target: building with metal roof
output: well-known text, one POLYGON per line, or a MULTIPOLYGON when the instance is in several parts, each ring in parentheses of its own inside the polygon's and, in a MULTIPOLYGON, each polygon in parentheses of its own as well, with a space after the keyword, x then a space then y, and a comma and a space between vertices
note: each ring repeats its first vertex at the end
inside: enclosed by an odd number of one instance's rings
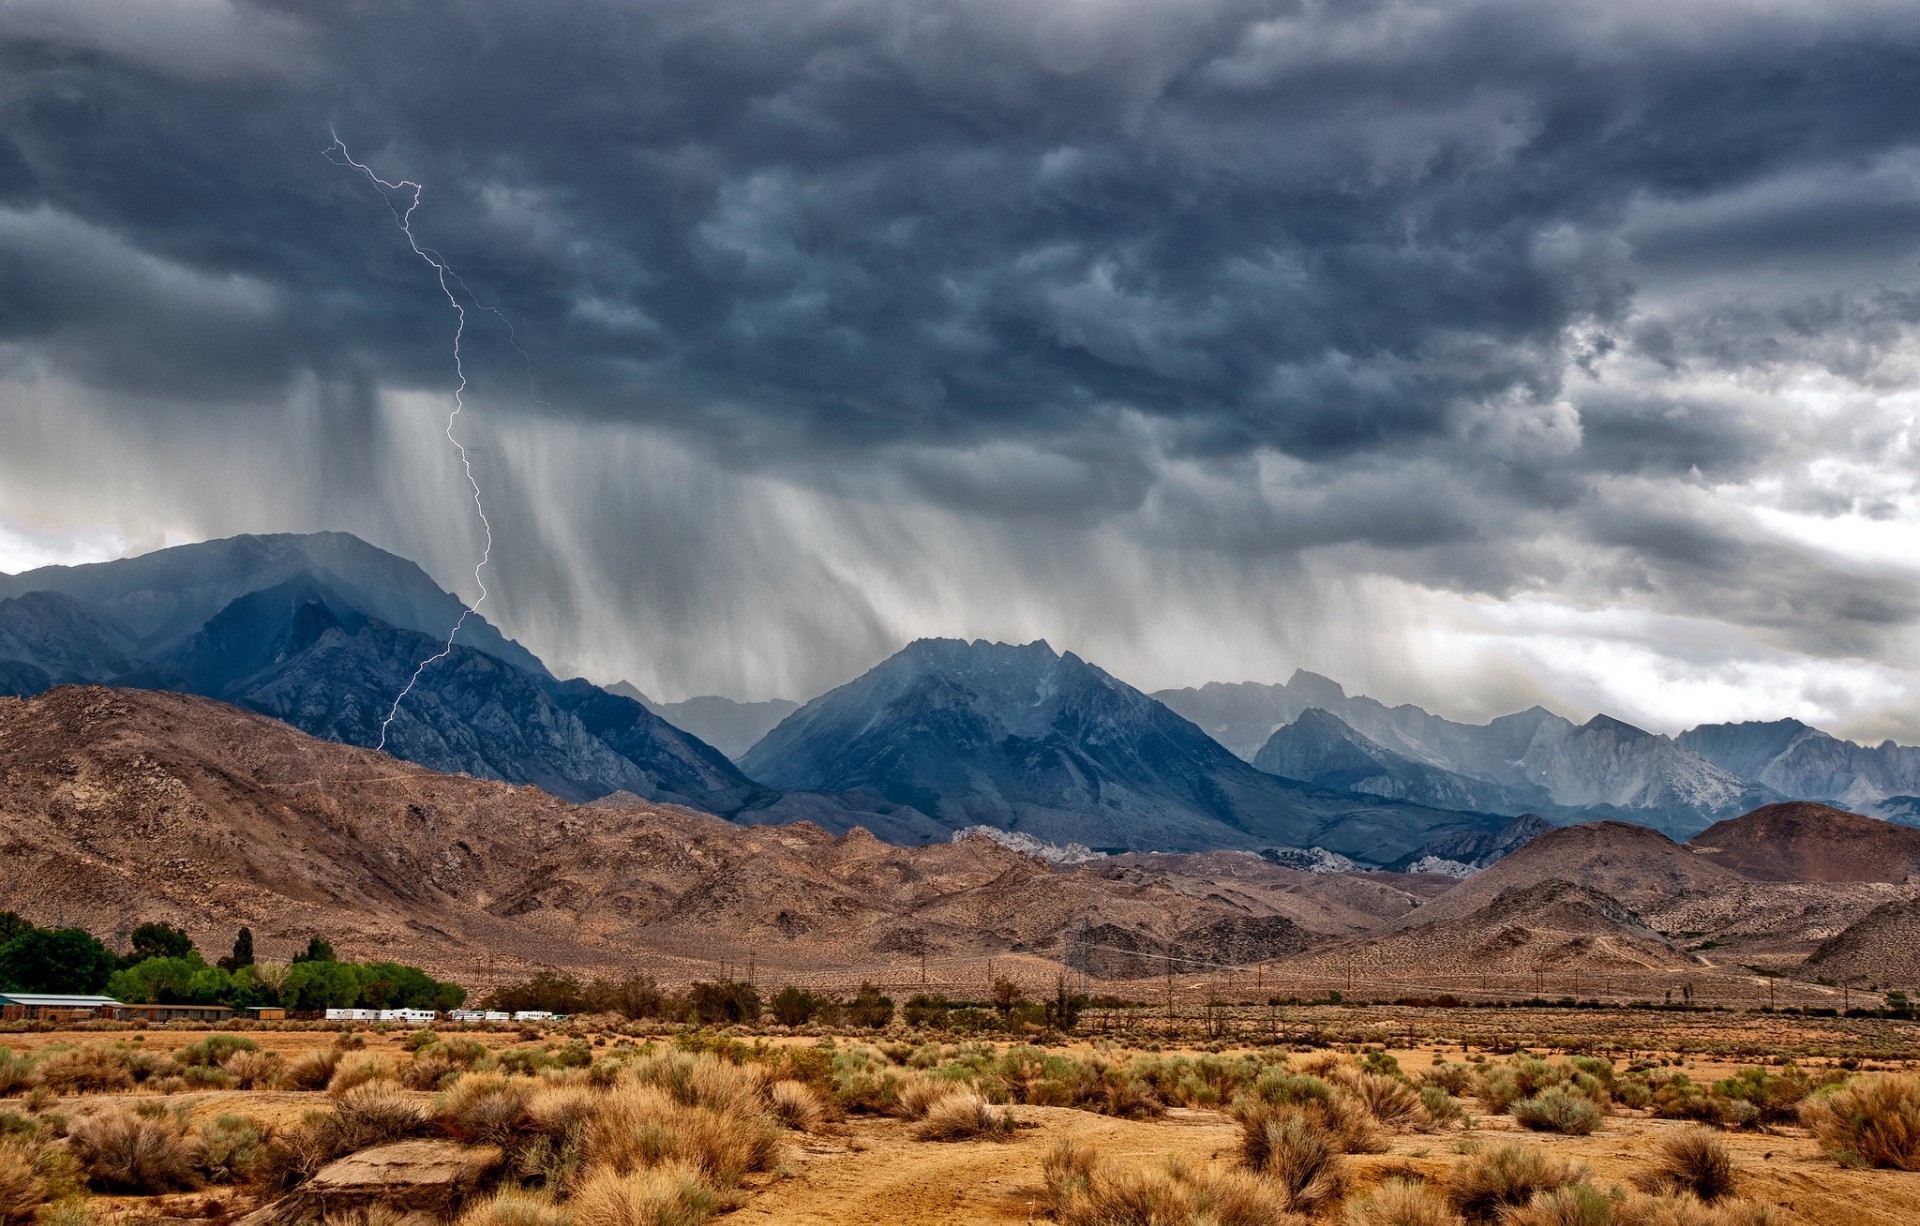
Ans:
POLYGON ((108 996, 7 992, 0 992, 0 1020, 32 1020, 71 1021, 114 1017, 122 1005, 117 999, 108 996))

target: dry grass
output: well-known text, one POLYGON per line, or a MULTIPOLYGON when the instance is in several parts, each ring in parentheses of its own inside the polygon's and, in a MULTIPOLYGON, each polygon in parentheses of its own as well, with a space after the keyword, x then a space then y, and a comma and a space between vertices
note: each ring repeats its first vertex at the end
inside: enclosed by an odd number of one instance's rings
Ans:
POLYGON ((1723 1200, 1711 1205, 1687 1195, 1633 1196, 1618 1203, 1614 1210, 1613 1226, 1772 1226, 1776 1219, 1770 1206, 1745 1201, 1723 1200))
POLYGON ((172 1116, 160 1113, 146 1114, 115 1106, 73 1123, 68 1134, 68 1146, 89 1182, 105 1190, 153 1194, 191 1187, 195 1182, 193 1162, 178 1122, 172 1116))
POLYGON ((421 1103, 390 1084, 371 1082, 357 1085, 340 1096, 331 1118, 336 1150, 341 1153, 352 1152, 420 1135, 427 1129, 427 1112, 421 1103))
POLYGON ((114 1092, 133 1088, 135 1080, 125 1054, 119 1050, 102 1046, 90 1046, 56 1054, 48 1058, 38 1069, 39 1083, 61 1094, 114 1092))
POLYGON ((39 1084, 36 1068, 38 1061, 29 1053, 17 1052, 9 1048, 0 1047, 0 1097, 11 1096, 23 1093, 39 1084))
POLYGON ((1286 1210, 1310 1215, 1336 1199, 1341 1193, 1343 1164, 1338 1136, 1306 1109, 1291 1106, 1273 1107, 1262 1105, 1241 1113, 1241 1157, 1246 1165, 1273 1183, 1286 1210))
POLYGON ((1704 1202, 1713 1203, 1731 1195, 1736 1187, 1732 1158, 1724 1139, 1713 1130, 1702 1127, 1689 1127, 1662 1138, 1657 1149, 1655 1165, 1642 1182, 1650 1190, 1688 1193, 1704 1202))
POLYGON ((920 1139, 934 1141, 997 1140, 1009 1138, 1013 1133, 1015 1126, 1011 1113, 1005 1109, 997 1109, 975 1090, 964 1089, 951 1092, 935 1101, 927 1108, 916 1134, 920 1139))
POLYGON ((50 1198, 46 1182, 39 1167, 37 1147, 21 1138, 0 1139, 0 1226, 23 1226, 34 1221, 39 1210, 50 1198))
POLYGON ((1500 1217, 1501 1226, 1615 1226, 1615 1203, 1589 1183, 1580 1182, 1535 1194, 1528 1203, 1507 1209, 1500 1217))
POLYGON ((719 1197, 697 1168, 683 1163, 671 1164, 623 1173, 606 1171, 590 1178, 571 1201, 574 1226, 701 1226, 719 1206, 719 1197))
POLYGON ((221 1066, 232 1079, 235 1087, 244 1090, 260 1089, 275 1084, 280 1077, 283 1063, 280 1057, 272 1053, 255 1050, 240 1050, 227 1057, 221 1066))
POLYGON ((1345 1208, 1345 1226, 1461 1226, 1463 1219, 1451 1207, 1444 1196, 1424 1183, 1400 1178, 1390 1178, 1364 1197, 1348 1202, 1345 1208))
POLYGON ((574 1217, 570 1208, 558 1205, 546 1193, 508 1187, 488 1198, 470 1203, 457 1219, 456 1226, 571 1226, 574 1217))
POLYGON ((1920 1074, 1889 1074, 1859 1077, 1842 1088, 1810 1100, 1801 1108, 1801 1120, 1811 1129, 1824 1149, 1846 1165, 1920 1172, 1920 1074))
POLYGON ((1342 1067, 1331 1072, 1327 1079, 1330 1084, 1350 1095, 1364 1107, 1377 1123, 1389 1128, 1408 1128, 1422 1126, 1428 1123, 1419 1091, 1408 1082, 1399 1078, 1342 1067))
POLYGON ((819 1128, 824 1118, 824 1107, 818 1095, 806 1084, 791 1079, 771 1083, 767 1092, 772 1116, 787 1127, 802 1132, 812 1132, 819 1128))
POLYGON ((335 1047, 305 1052, 289 1063, 281 1072, 279 1083, 282 1088, 293 1090, 320 1090, 328 1087, 341 1061, 343 1053, 335 1047))
POLYGON ((1084 1149, 1053 1163, 1049 1189, 1056 1220, 1063 1226, 1283 1226, 1304 1221, 1289 1212, 1266 1181, 1239 1171, 1207 1169, 1195 1173, 1172 1161, 1160 1167, 1131 1168, 1110 1174, 1084 1149))
POLYGON ((1502 1215, 1530 1203, 1536 1195, 1585 1181, 1587 1173, 1585 1167, 1549 1156, 1537 1146, 1512 1142, 1493 1146, 1471 1155, 1457 1166, 1449 1187, 1449 1198, 1455 1210, 1470 1221, 1485 1222, 1503 1220, 1502 1215))
POLYGON ((893 1111, 902 1118, 910 1120, 922 1119, 935 1103, 952 1092, 952 1085, 923 1075, 913 1074, 901 1079, 897 1088, 893 1111))
POLYGON ((337 1098, 355 1088, 375 1081, 398 1081, 391 1061, 384 1057, 370 1053, 354 1053, 341 1058, 327 1084, 327 1092, 337 1098))
POLYGON ((710 1107, 683 1105, 658 1086, 626 1082, 595 1096, 584 1129, 586 1166, 593 1170, 605 1169, 621 1174, 668 1164, 685 1164, 698 1170, 716 1187, 731 1188, 748 1172, 772 1169, 782 1150, 777 1126, 759 1110, 747 1115, 727 1114, 710 1107))
POLYGON ((436 1117, 453 1136, 509 1147, 535 1130, 530 1104, 535 1084, 532 1080, 485 1073, 469 1073, 459 1077, 448 1089, 438 1103, 436 1117))

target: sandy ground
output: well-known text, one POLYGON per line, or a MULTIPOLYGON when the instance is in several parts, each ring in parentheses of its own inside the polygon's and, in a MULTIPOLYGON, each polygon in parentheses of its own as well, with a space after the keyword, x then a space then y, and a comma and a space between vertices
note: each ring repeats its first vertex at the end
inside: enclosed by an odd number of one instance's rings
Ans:
MULTIPOLYGON (((1193 1165, 1234 1162, 1240 1133, 1222 1111, 1175 1109, 1156 1122, 1130 1122, 1065 1108, 1013 1107, 1020 1128, 1009 1141, 945 1143, 917 1140, 912 1123, 858 1116, 814 1136, 797 1137, 782 1172, 749 1185, 722 1221, 819 1226, 1043 1222, 1040 1164, 1058 1139, 1070 1136, 1091 1146, 1110 1164, 1158 1163, 1172 1156, 1193 1165)), ((1774 1206, 1782 1221, 1825 1226, 1907 1226, 1920 1220, 1920 1173, 1848 1170, 1821 1153, 1804 1129, 1789 1127, 1766 1133, 1722 1133, 1735 1158, 1741 1196, 1774 1206)), ((1518 1138, 1588 1164, 1599 1186, 1627 1185, 1648 1167, 1658 1138, 1683 1124, 1619 1111, 1593 1136, 1576 1138, 1521 1132, 1510 1118, 1473 1115, 1470 1128, 1394 1135, 1388 1153, 1349 1158, 1349 1189, 1357 1195, 1395 1172, 1442 1180, 1473 1145, 1518 1138)), ((74 1115, 105 1105, 156 1099, 189 1106, 196 1119, 230 1112, 281 1125, 329 1102, 322 1093, 229 1090, 160 1095, 124 1094, 62 1099, 52 1107, 74 1115)), ((0 1034, 0 1045, 33 1049, 114 1041, 167 1051, 205 1036, 203 1031, 0 1034)), ((1709 1050, 1673 1050, 1663 1062, 1705 1081, 1752 1063, 1708 1043, 1709 1050)), ((1768 1018, 1765 1034, 1785 1046, 1861 1038, 1830 1020, 1790 1027, 1768 1018)), ((248 1035, 264 1048, 290 1055, 333 1043, 333 1032, 255 1029, 248 1035)), ((1457 1059, 1463 1043, 1444 1041, 1392 1049, 1410 1074, 1431 1066, 1437 1050, 1457 1059)), ((1729 1018, 1701 1018, 1740 1049, 1760 1042, 1752 1030, 1729 1018)), ((404 1060, 404 1032, 364 1035, 367 1051, 404 1060)), ((492 1046, 538 1046, 563 1040, 559 1033, 536 1042, 515 1031, 474 1035, 492 1046)), ((1902 1049, 1909 1037, 1903 1029, 1864 1046, 1902 1049)), ((182 1196, 171 1212, 200 1217, 182 1196)), ((1501 1016, 1502 1030, 1520 1030, 1520 1018, 1501 1016)))

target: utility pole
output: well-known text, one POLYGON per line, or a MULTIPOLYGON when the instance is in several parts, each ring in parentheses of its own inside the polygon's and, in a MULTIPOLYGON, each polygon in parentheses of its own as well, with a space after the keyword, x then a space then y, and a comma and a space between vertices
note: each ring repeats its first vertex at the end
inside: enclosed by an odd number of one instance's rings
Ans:
POLYGON ((919 981, 922 989, 926 988, 927 982, 926 955, 923 950, 919 956, 920 968, 919 981))

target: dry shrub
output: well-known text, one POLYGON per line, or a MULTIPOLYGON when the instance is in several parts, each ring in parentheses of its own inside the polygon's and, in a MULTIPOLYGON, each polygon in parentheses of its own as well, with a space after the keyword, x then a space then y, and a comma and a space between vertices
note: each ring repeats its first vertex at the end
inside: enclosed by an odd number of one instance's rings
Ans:
POLYGON ((1920 1073, 1858 1077, 1843 1088, 1810 1100, 1802 1107, 1801 1117, 1825 1150, 1845 1164, 1920 1172, 1920 1073))
POLYGON ((675 1051, 665 1051, 636 1062, 632 1067, 631 1076, 642 1085, 656 1086, 666 1091, 681 1105, 707 1108, 724 1113, 745 1116, 762 1111, 765 1074, 758 1066, 735 1065, 707 1054, 696 1055, 675 1051))
POLYGON ((1011 1112, 1005 1109, 998 1110, 976 1091, 965 1089, 946 1094, 927 1108, 917 1133, 921 1140, 952 1141, 980 1139, 995 1140, 1010 1137, 1015 1127, 1011 1112))
POLYGON ((571 1226, 573 1218, 570 1209, 555 1204, 547 1194, 509 1187, 501 1190, 492 1197, 470 1204, 457 1220, 457 1226, 571 1226))
POLYGON ((895 1096, 894 1113, 903 1119, 916 1120, 923 1118, 934 1104, 952 1092, 952 1084, 916 1074, 911 1074, 900 1079, 895 1096))
POLYGON ((334 1047, 302 1054, 285 1067, 280 1075, 279 1083, 283 1088, 293 1090, 322 1090, 328 1087, 342 1058, 342 1052, 334 1047))
POLYGON ((1417 1077, 1416 1084, 1423 1088, 1430 1085, 1437 1086, 1455 1097, 1467 1094, 1474 1088, 1475 1079, 1473 1066, 1465 1063, 1454 1063, 1437 1060, 1432 1068, 1417 1077))
POLYGON ((1237 1171, 1208 1169, 1194 1174, 1175 1162, 1154 1168, 1129 1168, 1111 1174, 1094 1162, 1082 1162, 1085 1174, 1067 1176, 1058 1186, 1055 1215, 1061 1226, 1286 1226, 1304 1221, 1289 1213, 1266 1180, 1237 1171))
POLYGON ((1735 1182, 1732 1159, 1726 1144, 1715 1131, 1703 1127, 1687 1127, 1660 1140, 1655 1166, 1642 1183, 1648 1190, 1686 1191, 1704 1202, 1715 1202, 1732 1194, 1735 1182))
POLYGON ((370 1082, 353 1087, 340 1096, 331 1118, 337 1153, 349 1153, 420 1135, 427 1130, 427 1112, 422 1104, 405 1092, 389 1084, 370 1082))
POLYGON ((165 1114, 143 1114, 117 1106, 75 1122, 68 1131, 68 1146, 89 1182, 104 1190, 153 1194, 191 1187, 195 1182, 192 1161, 177 1120, 165 1114))
POLYGON ((379 1081, 397 1082, 397 1077, 390 1060, 372 1053, 357 1053, 341 1058, 327 1084, 328 1093, 337 1098, 357 1087, 379 1081))
POLYGON ((88 1093, 103 1093, 131 1089, 134 1084, 134 1077, 124 1051, 102 1046, 91 1046, 55 1054, 46 1060, 39 1069, 40 1083, 61 1094, 88 1093))
POLYGON ((272 1053, 255 1050, 238 1050, 228 1057, 221 1066, 232 1079, 237 1088, 245 1090, 264 1088, 275 1083, 279 1076, 282 1062, 280 1057, 272 1053))
POLYGON ((1426 1123, 1419 1093, 1411 1084, 1399 1078, 1342 1067, 1332 1071, 1325 1080, 1358 1101, 1379 1124, 1389 1127, 1415 1127, 1426 1123))
POLYGON ((772 1083, 768 1089, 771 1113, 776 1120, 796 1131, 811 1132, 817 1129, 824 1119, 824 1108, 817 1094, 807 1085, 799 1081, 783 1080, 772 1083))
POLYGON ((701 1226, 719 1206, 719 1197, 697 1168, 679 1162, 648 1169, 622 1173, 606 1171, 589 1178, 572 1200, 574 1226, 701 1226))
POLYGON ((1513 1118, 1524 1127, 1533 1131, 1551 1132, 1566 1135, 1589 1135, 1599 1126, 1601 1117, 1599 1109, 1590 1098, 1558 1089, 1549 1089, 1536 1095, 1513 1102, 1510 1107, 1513 1118))
POLYGON ((1709 1206, 1688 1194, 1675 1195, 1633 1196, 1615 1204, 1613 1226, 1772 1226, 1775 1220, 1770 1206, 1747 1201, 1724 1199, 1709 1206))
POLYGON ((0 1047, 0 1097, 17 1095, 32 1089, 39 1083, 36 1071, 37 1060, 29 1053, 17 1052, 9 1048, 0 1047))
POLYGON ((1338 1138, 1307 1110, 1296 1107, 1265 1107, 1242 1113, 1242 1161, 1275 1184, 1288 1211, 1310 1214, 1340 1196, 1343 1162, 1338 1138))
POLYGON ((542 1134, 557 1139, 573 1135, 582 1135, 596 1113, 604 1092, 596 1091, 589 1086, 574 1084, 543 1084, 534 1089, 528 1101, 528 1108, 534 1128, 542 1134))
POLYGON ((1615 1226, 1615 1203, 1589 1183, 1581 1182, 1536 1194, 1527 1204, 1508 1209, 1500 1217, 1501 1226, 1615 1226))
POLYGON ((1042 1174, 1049 1207, 1056 1210, 1068 1201, 1086 1194, 1098 1159, 1096 1151, 1090 1146, 1069 1137, 1061 1137, 1043 1161, 1042 1174))
POLYGON ((405 1226, 407 1219, 399 1210, 387 1204, 378 1202, 350 1210, 326 1214, 321 1220, 321 1226, 405 1226))
POLYGON ((1455 1209, 1472 1222, 1489 1222, 1500 1218, 1502 1212, 1528 1204, 1536 1194, 1583 1182, 1587 1174, 1585 1167, 1549 1156, 1537 1146, 1512 1142, 1491 1147, 1472 1155, 1457 1166, 1449 1188, 1449 1198, 1455 1209))
POLYGON ((1420 1107, 1426 1113, 1426 1128, 1439 1128, 1466 1121, 1466 1112, 1457 1099, 1437 1082, 1422 1085, 1419 1090, 1420 1107))
POLYGON ((1364 1197, 1349 1202, 1345 1209, 1346 1226, 1461 1226, 1463 1219, 1451 1207, 1444 1196, 1424 1183, 1400 1178, 1390 1178, 1364 1197))
POLYGON ((217 1184, 249 1181, 266 1161, 269 1137, 253 1120, 234 1115, 221 1115, 200 1125, 190 1145, 191 1159, 196 1169, 217 1184))
POLYGON ((585 1156, 590 1169, 606 1168, 619 1173, 680 1162, 697 1168, 716 1187, 733 1188, 747 1172, 770 1169, 777 1161, 782 1147, 776 1127, 764 1114, 728 1115, 708 1107, 682 1105, 657 1086, 625 1083, 599 1095, 585 1127, 585 1156))
POLYGON ((497 1074, 469 1073, 460 1076, 439 1101, 436 1114, 443 1126, 456 1137, 509 1147, 536 1130, 530 1107, 534 1083, 525 1079, 511 1079, 497 1074))
POLYGON ((0 1137, 0 1226, 26 1226, 43 1218, 47 1212, 43 1207, 53 1200, 78 1191, 74 1160, 61 1148, 36 1145, 31 1138, 20 1136, 0 1137))
POLYGON ((417 1090, 435 1090, 440 1088, 443 1081, 461 1071, 461 1067, 444 1051, 437 1046, 426 1048, 417 1053, 399 1075, 401 1083, 407 1088, 417 1090))

